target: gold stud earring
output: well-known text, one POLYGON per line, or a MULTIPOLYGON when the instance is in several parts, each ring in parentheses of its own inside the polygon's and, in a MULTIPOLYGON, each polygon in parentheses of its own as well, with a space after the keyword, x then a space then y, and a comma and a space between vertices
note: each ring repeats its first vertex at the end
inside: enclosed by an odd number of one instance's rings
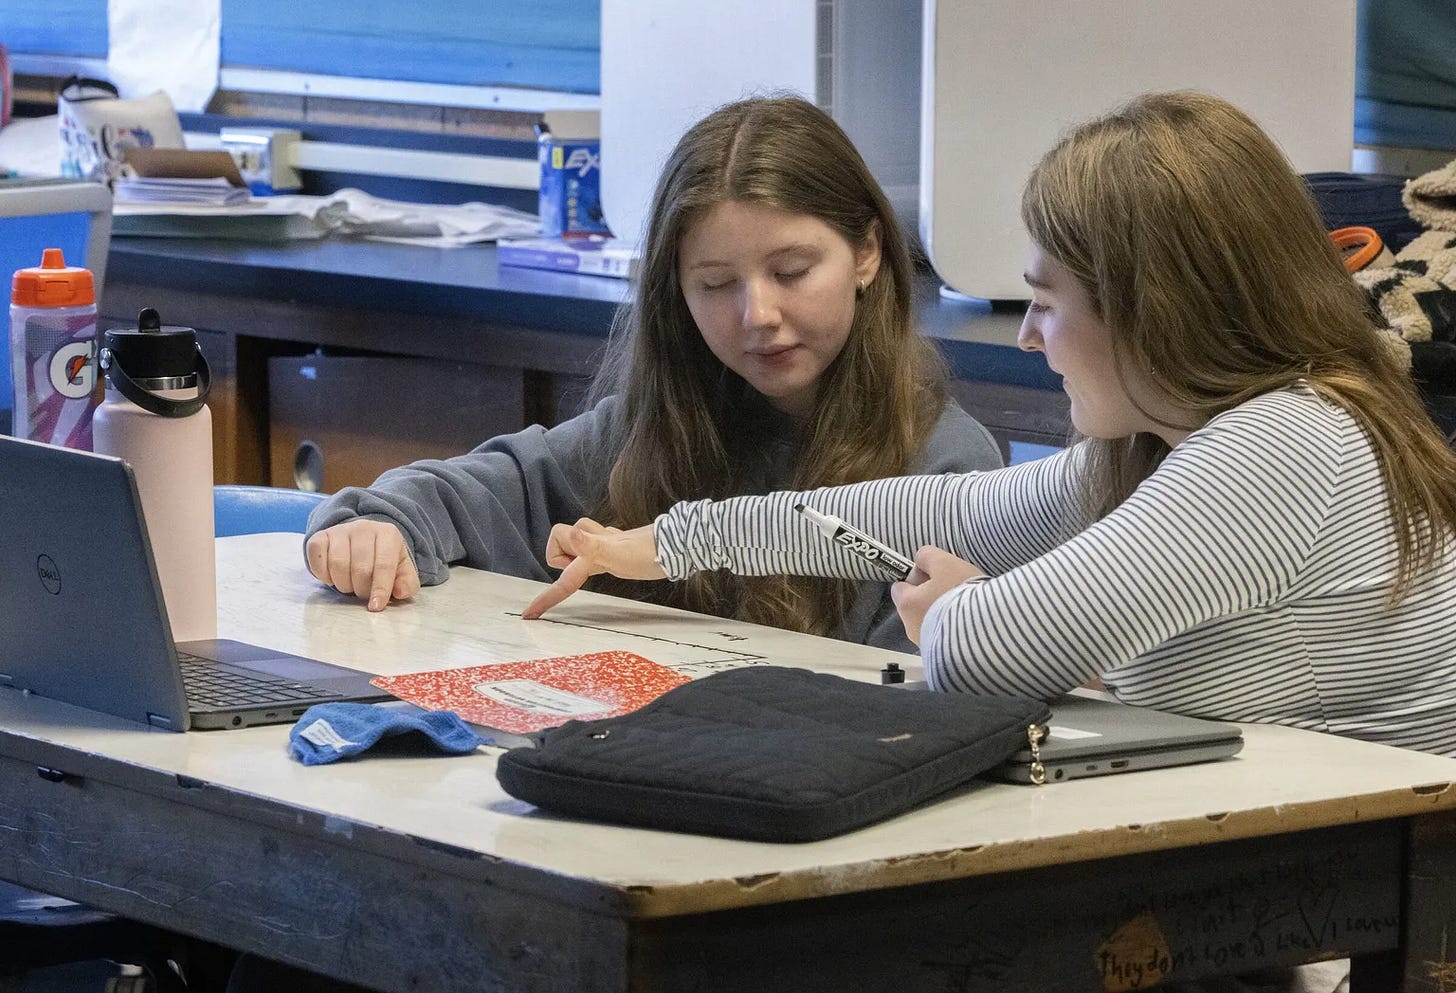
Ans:
POLYGON ((857 296, 861 297, 865 294, 867 287, 866 281, 862 278, 858 280, 857 287, 857 296))

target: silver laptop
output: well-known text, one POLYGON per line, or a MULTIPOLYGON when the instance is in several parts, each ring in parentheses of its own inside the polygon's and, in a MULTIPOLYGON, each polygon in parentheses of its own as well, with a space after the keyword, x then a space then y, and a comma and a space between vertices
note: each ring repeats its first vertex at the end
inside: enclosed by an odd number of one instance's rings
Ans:
POLYGON ((173 642, 132 471, 121 459, 0 436, 0 629, 0 685, 169 730, 216 729, 292 722, 314 703, 393 699, 370 683, 368 673, 232 641, 173 642))
MULTIPOLYGON (((1239 726, 1118 703, 1108 695, 1077 691, 1052 702, 1048 737, 1039 745, 1039 757, 1044 768, 1046 783, 1110 774, 1190 764, 1229 757, 1237 753, 1244 744, 1239 726)), ((993 777, 1016 782, 1031 782, 1031 751, 1023 748, 987 774, 993 777)))
MULTIPOLYGON (((1201 719, 1119 703, 1108 694, 1080 689, 1052 701, 1048 736, 1037 748, 1047 783, 1118 773, 1190 764, 1229 757, 1239 752, 1243 744, 1241 729, 1235 724, 1201 719)), ((1030 748, 1023 748, 983 775, 1023 784, 1032 782, 1030 748)), ((925 681, 910 681, 899 685, 912 690, 929 690, 925 681)))

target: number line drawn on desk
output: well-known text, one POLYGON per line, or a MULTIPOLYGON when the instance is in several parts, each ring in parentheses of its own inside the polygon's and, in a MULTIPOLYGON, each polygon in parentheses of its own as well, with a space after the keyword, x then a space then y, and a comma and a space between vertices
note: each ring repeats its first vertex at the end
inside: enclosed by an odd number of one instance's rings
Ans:
MULTIPOLYGON (((766 665, 771 663, 766 657, 748 652, 732 651, 716 647, 633 631, 626 631, 605 626, 555 618, 540 618, 531 623, 540 624, 549 624, 585 630, 599 631, 608 634, 667 645, 677 649, 691 649, 711 653, 713 657, 697 659, 690 658, 674 663, 665 663, 668 667, 685 674, 691 672, 704 673, 751 665, 766 665)), ((521 617, 519 612, 505 612, 506 616, 521 617)), ((735 641, 745 640, 741 636, 729 635, 735 641)))
POLYGON ((694 676, 749 666, 758 666, 771 664, 767 659, 757 656, 742 655, 723 659, 690 660, 680 663, 667 666, 680 674, 694 676))

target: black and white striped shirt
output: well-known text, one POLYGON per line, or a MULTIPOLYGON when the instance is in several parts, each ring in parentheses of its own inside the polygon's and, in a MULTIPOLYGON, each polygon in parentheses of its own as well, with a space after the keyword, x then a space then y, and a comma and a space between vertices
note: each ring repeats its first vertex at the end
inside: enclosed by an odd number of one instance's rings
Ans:
POLYGON ((1077 447, 1045 459, 995 472, 897 478, 802 493, 678 504, 655 524, 659 561, 674 580, 701 569, 726 568, 745 574, 792 573, 878 579, 873 567, 826 540, 791 508, 799 501, 838 516, 906 552, 934 544, 974 563, 993 578, 956 587, 936 601, 923 624, 921 647, 928 679, 937 689, 1054 697, 1097 675, 1125 702, 1210 718, 1285 724, 1456 756, 1456 544, 1393 611, 1386 606, 1398 561, 1380 467, 1367 437, 1349 414, 1302 387, 1267 394, 1217 417, 1183 441, 1118 509, 1087 528, 1074 527, 1077 447))

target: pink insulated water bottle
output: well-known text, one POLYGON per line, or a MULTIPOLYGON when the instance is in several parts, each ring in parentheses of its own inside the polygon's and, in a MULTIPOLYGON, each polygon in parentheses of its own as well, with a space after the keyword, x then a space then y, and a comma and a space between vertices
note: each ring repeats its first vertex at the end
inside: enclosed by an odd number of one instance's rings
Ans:
POLYGON ((45 248, 41 266, 16 270, 12 281, 10 351, 15 400, 12 431, 16 436, 89 451, 92 444, 92 419, 96 399, 95 382, 96 314, 94 278, 86 268, 66 266, 61 249, 45 248))
POLYGON ((106 330, 99 362, 106 375, 105 399, 94 415, 95 451, 124 458, 133 469, 174 641, 204 640, 216 637, 216 588, 213 501, 212 419, 205 402, 210 388, 210 371, 191 328, 162 325, 156 310, 143 309, 136 328, 106 330))

